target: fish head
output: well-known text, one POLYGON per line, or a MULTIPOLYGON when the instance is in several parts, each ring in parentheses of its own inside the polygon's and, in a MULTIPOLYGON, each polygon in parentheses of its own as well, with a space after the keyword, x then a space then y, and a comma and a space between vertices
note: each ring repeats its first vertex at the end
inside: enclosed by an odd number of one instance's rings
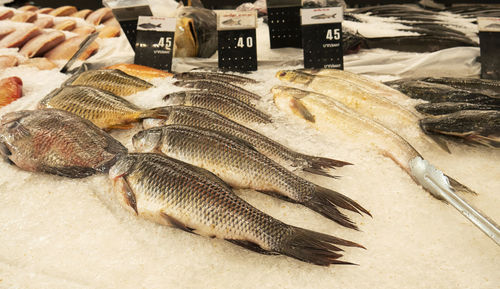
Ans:
POLYGON ((143 128, 146 129, 162 126, 166 124, 166 120, 165 119, 151 118, 147 118, 142 121, 143 128))
POLYGON ((175 36, 176 35, 174 42, 175 42, 175 48, 174 57, 194 57, 198 55, 199 46, 194 20, 188 17, 179 17, 177 20, 175 36))
POLYGON ((132 139, 132 142, 135 149, 140 152, 153 152, 157 150, 160 144, 163 135, 163 131, 161 127, 156 127, 158 128, 153 128, 141 131, 134 135, 132 139))
POLYGON ((181 81, 177 81, 173 83, 176 86, 188 88, 195 88, 195 86, 196 82, 192 81, 187 81, 179 80, 181 81))
POLYGON ((23 152, 27 154, 30 150, 30 144, 32 141, 32 137, 30 132, 27 127, 23 123, 24 119, 30 116, 29 111, 18 111, 5 114, 0 121, 0 153, 6 161, 17 164, 23 157, 23 152))
POLYGON ((113 182, 113 186, 115 184, 114 183, 117 179, 126 175, 131 171, 135 162, 135 158, 134 155, 124 155, 120 157, 110 169, 109 172, 109 178, 114 181, 113 182))
POLYGON ((186 100, 187 94, 187 92, 183 91, 179 91, 181 92, 176 92, 168 94, 165 96, 164 96, 163 100, 168 102, 171 105, 184 105, 186 100))
POLYGON ((298 71, 292 70, 281 70, 277 72, 276 77, 282 81, 291 82, 302 84, 308 84, 312 79, 312 75, 298 71))

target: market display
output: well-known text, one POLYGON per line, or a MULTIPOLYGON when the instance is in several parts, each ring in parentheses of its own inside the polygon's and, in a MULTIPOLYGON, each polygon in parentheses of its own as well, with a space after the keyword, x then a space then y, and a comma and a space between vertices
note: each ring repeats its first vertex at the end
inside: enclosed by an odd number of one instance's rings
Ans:
MULTIPOLYGON (((398 74, 377 76, 382 82, 360 74, 336 69, 305 69, 299 64, 259 63, 258 71, 245 74, 214 69, 217 46, 214 11, 198 7, 178 7, 173 72, 125 62, 119 46, 101 39, 82 49, 80 45, 89 35, 125 38, 110 8, 78 10, 75 6, 42 9, 28 5, 15 9, 0 7, 0 155, 2 208, 0 218, 5 232, 0 239, 9 249, 0 249, 0 272, 9 272, 0 279, 0 287, 22 287, 28 283, 80 288, 131 287, 223 287, 338 288, 444 287, 452 282, 458 288, 470 288, 471 283, 494 289, 499 280, 495 271, 500 232, 493 220, 498 217, 498 168, 500 141, 500 81, 454 76, 451 65, 447 77, 423 76, 402 79, 398 74), (79 60, 87 62, 70 75, 57 70, 76 53, 84 51, 79 60), (454 206, 473 223, 467 222, 446 204, 454 206), (23 270, 36 277, 21 280, 23 270)), ((499 11, 463 6, 443 11, 431 10, 412 5, 389 5, 351 9, 344 16, 343 52, 351 57, 345 68, 369 55, 397 62, 401 52, 432 52, 447 49, 478 49, 474 15, 494 15, 499 11), (369 26, 379 27, 380 35, 370 34, 369 26)), ((295 49, 286 48, 277 51, 293 58, 295 49)))

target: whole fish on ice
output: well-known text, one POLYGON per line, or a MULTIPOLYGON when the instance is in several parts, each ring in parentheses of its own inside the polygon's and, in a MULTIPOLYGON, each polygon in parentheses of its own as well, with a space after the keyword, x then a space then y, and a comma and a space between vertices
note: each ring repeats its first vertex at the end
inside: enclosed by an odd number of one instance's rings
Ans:
POLYGON ((146 129, 154 127, 172 124, 188 125, 231 135, 241 139, 249 143, 257 150, 271 159, 285 166, 295 167, 305 171, 320 175, 331 177, 326 169, 350 165, 350 163, 338 160, 327 158, 308 155, 294 151, 267 137, 251 129, 237 123, 227 118, 209 110, 195 107, 177 106, 165 107, 162 111, 162 119, 147 119, 143 120, 143 127, 146 129))
POLYGON ((212 92, 223 94, 227 96, 233 97, 246 103, 251 104, 251 100, 257 100, 261 98, 259 95, 227 82, 207 79, 205 80, 181 80, 174 83, 174 85, 186 88, 192 88, 202 90, 208 90, 212 92))
POLYGON ((159 154, 143 154, 133 153, 120 158, 110 170, 109 176, 113 183, 113 189, 124 207, 136 215, 163 225, 167 225, 200 235, 220 238, 261 253, 282 254, 310 263, 326 266, 333 264, 345 264, 348 263, 337 259, 342 256, 337 252, 342 250, 335 245, 363 247, 355 243, 332 236, 288 225, 258 210, 240 198, 222 181, 208 171, 159 154))
POLYGON ((106 172, 114 163, 119 155, 127 154, 127 149, 112 137, 88 121, 68 112, 54 109, 45 109, 30 111, 24 110, 5 114, 0 120, 0 153, 4 159, 27 171, 42 172, 73 178, 82 178, 100 172, 106 172))

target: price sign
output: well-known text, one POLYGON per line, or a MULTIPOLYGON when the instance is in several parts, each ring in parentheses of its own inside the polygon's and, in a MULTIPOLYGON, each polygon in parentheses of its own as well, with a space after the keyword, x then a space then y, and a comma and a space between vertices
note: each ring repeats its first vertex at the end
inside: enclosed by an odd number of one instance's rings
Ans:
POLYGON ((343 19, 343 11, 342 7, 330 7, 328 8, 323 8, 301 9, 302 31, 302 39, 304 58, 304 68, 330 68, 343 69, 342 31, 341 23, 343 19))
POLYGON ((139 16, 137 25, 137 29, 135 53, 135 58, 134 63, 148 66, 164 70, 171 71, 175 30, 176 20, 175 18, 156 17, 144 16, 139 16))
POLYGON ((481 78, 488 79, 493 79, 500 80, 500 59, 498 56, 498 47, 500 47, 500 18, 488 17, 478 17, 477 19, 479 31, 480 52, 481 72, 481 78))
POLYGON ((286 47, 293 47, 300 48, 302 47, 300 14, 301 4, 302 6, 301 0, 267 0, 268 21, 271 49, 286 47))
POLYGON ((219 68, 236 71, 252 71, 257 70, 256 30, 257 16, 256 11, 246 11, 222 10, 217 12, 218 47, 218 64, 219 68))

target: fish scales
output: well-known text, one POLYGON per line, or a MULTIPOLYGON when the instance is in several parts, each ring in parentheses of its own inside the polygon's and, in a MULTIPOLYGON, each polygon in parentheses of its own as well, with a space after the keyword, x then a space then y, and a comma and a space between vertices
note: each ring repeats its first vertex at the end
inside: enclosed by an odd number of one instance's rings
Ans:
POLYGON ((119 159, 111 169, 109 175, 113 182, 113 188, 124 206, 139 216, 162 224, 180 228, 187 231, 206 236, 221 238, 262 253, 274 252, 290 256, 306 262, 322 265, 347 262, 337 260, 341 255, 335 252, 341 249, 332 244, 362 247, 355 243, 324 234, 314 232, 285 224, 258 210, 237 196, 216 176, 202 169, 162 155, 149 153, 144 154, 133 153, 119 159))
POLYGON ((249 143, 262 153, 268 157, 283 165, 297 167, 313 173, 328 176, 324 168, 340 167, 351 163, 331 159, 307 155, 296 152, 265 136, 216 113, 205 109, 195 107, 175 106, 170 106, 163 111, 164 115, 163 119, 147 119, 143 121, 143 127, 147 129, 152 127, 170 124, 176 124, 193 126, 217 131, 235 136, 249 143))
POLYGON ((126 148, 117 141, 87 120, 65 111, 54 109, 43 109, 32 111, 21 111, 9 113, 3 116, 0 125, 0 152, 6 160, 13 163, 24 170, 44 172, 74 178, 82 178, 100 172, 106 172, 119 156, 127 153, 126 148))
POLYGON ((105 90, 119 96, 127 96, 153 87, 152 84, 137 77, 129 75, 118 69, 102 69, 100 70, 91 70, 82 72, 74 75, 67 80, 63 85, 83 85, 90 86, 104 90, 105 90))
POLYGON ((260 99, 260 96, 256 94, 246 90, 240 87, 226 82, 213 80, 203 80, 182 80, 174 82, 174 85, 187 88, 192 88, 202 90, 208 90, 238 99, 246 103, 251 103, 252 100, 256 100, 260 99))
POLYGON ((118 127, 122 125, 136 121, 140 117, 142 110, 138 107, 124 99, 105 91, 89 86, 65 86, 56 89, 42 99, 39 103, 38 108, 55 108, 65 110, 76 114, 86 119, 88 119, 101 128, 107 128, 118 127))
POLYGON ((177 73, 173 76, 180 80, 195 80, 206 79, 218 81, 222 81, 232 83, 238 83, 242 84, 251 83, 257 83, 257 81, 253 79, 233 74, 225 73, 212 72, 200 71, 191 71, 189 72, 177 73))
POLYGON ((337 206, 356 212, 368 212, 352 200, 336 192, 322 188, 295 175, 254 149, 248 144, 239 139, 212 131, 183 125, 169 125, 139 132, 133 138, 133 143, 136 150, 143 152, 161 152, 169 156, 206 169, 212 172, 235 188, 249 188, 282 196, 302 204, 343 225, 352 228, 357 228, 348 218, 338 211, 337 206))
POLYGON ((248 123, 271 123, 271 117, 251 105, 234 98, 228 97, 221 94, 208 91, 185 91, 168 94, 163 98, 171 104, 176 105, 192 106, 205 108, 225 116, 239 123, 245 124, 248 123))

